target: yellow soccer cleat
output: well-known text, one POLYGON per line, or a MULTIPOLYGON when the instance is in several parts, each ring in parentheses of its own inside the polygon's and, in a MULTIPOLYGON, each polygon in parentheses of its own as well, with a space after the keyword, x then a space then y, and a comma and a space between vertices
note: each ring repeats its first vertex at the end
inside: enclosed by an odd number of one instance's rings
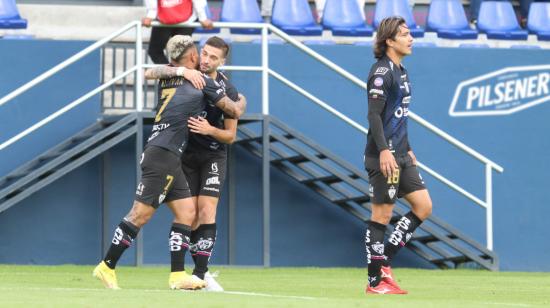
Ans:
POLYGON ((171 272, 169 278, 169 285, 170 289, 198 290, 206 287, 206 282, 199 278, 194 275, 192 276, 188 275, 184 270, 180 272, 171 272))
POLYGON ((120 289, 118 285, 115 270, 108 267, 106 263, 102 260, 95 268, 93 271, 93 276, 102 281, 103 285, 107 288, 116 290, 120 289))

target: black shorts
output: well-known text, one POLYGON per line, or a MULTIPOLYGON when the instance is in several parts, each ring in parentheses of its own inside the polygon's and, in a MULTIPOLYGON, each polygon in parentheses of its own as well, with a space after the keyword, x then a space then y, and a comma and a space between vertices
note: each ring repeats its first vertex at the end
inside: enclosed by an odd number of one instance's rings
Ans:
POLYGON ((413 165, 412 158, 407 154, 396 157, 396 161, 399 167, 399 171, 398 175, 394 177, 386 178, 380 170, 380 163, 378 158, 365 156, 365 167, 368 173, 369 179, 369 194, 372 203, 379 204, 385 203, 394 204, 397 199, 418 190, 426 189, 424 182, 417 169, 416 165, 413 165))
POLYGON ((227 157, 227 153, 225 150, 221 151, 214 151, 200 148, 200 146, 189 146, 182 157, 182 169, 188 181, 192 197, 200 195, 215 197, 219 198, 226 174, 227 157))
POLYGON ((143 151, 140 164, 142 173, 141 178, 136 190, 135 200, 152 206, 156 209, 162 203, 191 197, 189 186, 184 174, 181 169, 181 165, 180 158, 174 153, 162 148, 154 146, 149 146, 143 151))

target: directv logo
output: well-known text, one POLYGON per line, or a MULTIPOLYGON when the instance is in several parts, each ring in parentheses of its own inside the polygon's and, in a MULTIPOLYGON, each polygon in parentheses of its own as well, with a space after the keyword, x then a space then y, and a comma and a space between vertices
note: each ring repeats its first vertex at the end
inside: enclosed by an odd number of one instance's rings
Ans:
POLYGON ((508 115, 534 106, 545 102, 550 101, 550 65, 538 66, 510 67, 468 80, 461 82, 456 89, 454 97, 449 110, 450 116, 477 116, 508 115))

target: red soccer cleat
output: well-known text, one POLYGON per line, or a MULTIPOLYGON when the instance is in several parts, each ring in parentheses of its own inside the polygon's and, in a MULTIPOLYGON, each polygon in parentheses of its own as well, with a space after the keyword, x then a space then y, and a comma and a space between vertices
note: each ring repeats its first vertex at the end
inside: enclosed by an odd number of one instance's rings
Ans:
POLYGON ((375 287, 371 287, 367 285, 366 293, 369 294, 407 294, 407 292, 400 289, 388 283, 384 280, 383 280, 375 287))
POLYGON ((399 285, 398 285, 396 280, 395 280, 392 272, 391 267, 387 266, 382 266, 381 269, 381 275, 382 281, 386 282, 387 284, 391 285, 395 288, 400 290, 404 292, 406 292, 402 294, 406 294, 409 293, 405 290, 402 290, 399 285))

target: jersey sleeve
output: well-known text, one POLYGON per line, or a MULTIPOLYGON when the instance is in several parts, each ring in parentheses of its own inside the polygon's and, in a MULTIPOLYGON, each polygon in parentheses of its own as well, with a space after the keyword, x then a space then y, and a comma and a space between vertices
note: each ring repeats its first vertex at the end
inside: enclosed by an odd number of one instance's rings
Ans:
POLYGON ((208 77, 204 77, 206 84, 202 91, 207 99, 211 102, 212 105, 214 105, 224 97, 226 96, 226 94, 224 88, 218 83, 214 80, 208 77))
POLYGON ((369 132, 372 136, 379 152, 389 148, 385 138, 382 119, 382 115, 392 82, 391 71, 390 69, 382 66, 376 68, 374 72, 370 77, 367 84, 368 100, 368 112, 369 132))
POLYGON ((392 74, 390 69, 386 67, 381 66, 377 67, 375 71, 370 77, 367 84, 368 97, 369 101, 372 100, 379 100, 385 102, 388 96, 393 81, 392 78, 392 74))

